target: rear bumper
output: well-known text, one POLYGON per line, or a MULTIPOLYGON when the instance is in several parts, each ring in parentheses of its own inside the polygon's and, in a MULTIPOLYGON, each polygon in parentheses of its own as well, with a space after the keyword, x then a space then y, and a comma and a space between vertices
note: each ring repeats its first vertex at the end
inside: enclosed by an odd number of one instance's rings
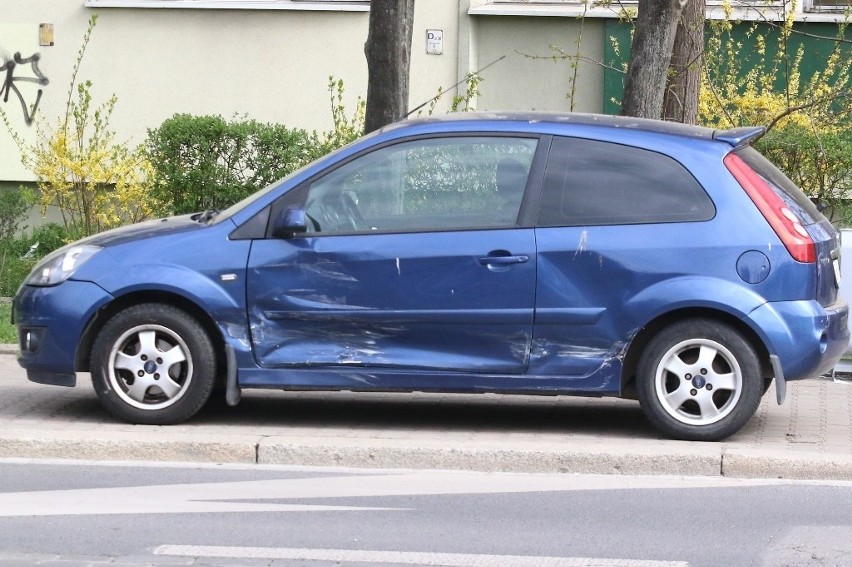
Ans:
POLYGON ((54 287, 39 287, 23 286, 15 298, 13 306, 14 318, 17 327, 20 353, 17 361, 26 370, 31 381, 42 383, 70 386, 74 386, 78 345, 86 326, 98 309, 112 299, 111 295, 93 283, 70 280, 54 287))
POLYGON ((849 307, 843 299, 830 306, 824 308, 817 301, 802 301, 772 302, 764 304, 748 315, 747 320, 763 339, 770 355, 777 355, 785 380, 797 380, 815 377, 830 372, 846 351, 850 336, 847 324, 849 307))

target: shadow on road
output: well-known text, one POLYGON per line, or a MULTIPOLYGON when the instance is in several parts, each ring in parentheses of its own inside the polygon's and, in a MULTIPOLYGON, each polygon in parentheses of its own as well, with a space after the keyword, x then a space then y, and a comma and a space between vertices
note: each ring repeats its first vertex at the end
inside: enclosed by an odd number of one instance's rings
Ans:
POLYGON ((627 437, 654 438, 658 437, 635 402, 561 397, 549 399, 545 402, 532 398, 469 395, 444 398, 438 395, 423 396, 408 394, 390 394, 380 398, 348 393, 322 393, 277 392, 254 396, 248 391, 238 406, 229 408, 219 396, 213 400, 189 423, 209 425, 234 423, 262 428, 272 426, 399 430, 424 430, 516 433, 570 433, 627 437))
MULTIPOLYGON (((482 433, 556 434, 656 439, 660 438, 646 421, 636 401, 572 397, 431 394, 409 393, 296 392, 271 390, 246 390, 238 407, 228 407, 219 391, 197 415, 179 427, 184 431, 215 426, 217 431, 227 433, 228 426, 235 432, 244 433, 247 427, 254 433, 269 435, 280 434, 289 428, 351 430, 362 432, 379 429, 383 435, 419 430, 477 434, 482 433)), ((67 423, 75 426, 122 424, 110 416, 100 404, 86 377, 80 376, 76 388, 64 388, 36 385, 23 381, 10 383, 6 396, 0 399, 0 423, 11 429, 38 427, 40 421, 53 430, 67 423)))

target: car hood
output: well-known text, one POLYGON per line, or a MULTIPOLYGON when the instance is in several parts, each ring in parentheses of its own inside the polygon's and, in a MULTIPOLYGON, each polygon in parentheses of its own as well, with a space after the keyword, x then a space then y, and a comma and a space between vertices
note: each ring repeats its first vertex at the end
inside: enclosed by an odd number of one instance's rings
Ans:
POLYGON ((192 220, 192 215, 182 215, 184 216, 171 217, 147 221, 110 230, 82 239, 76 244, 86 244, 103 247, 107 247, 151 237, 174 233, 203 229, 209 225, 192 220))

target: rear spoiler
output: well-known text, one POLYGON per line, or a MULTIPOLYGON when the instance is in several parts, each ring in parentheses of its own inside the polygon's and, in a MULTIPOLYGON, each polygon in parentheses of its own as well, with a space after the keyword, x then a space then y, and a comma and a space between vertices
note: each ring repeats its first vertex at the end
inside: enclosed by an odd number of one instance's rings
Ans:
POLYGON ((741 127, 724 130, 715 130, 713 134, 713 139, 730 144, 733 148, 737 148, 748 145, 752 143, 761 137, 766 133, 766 127, 762 126, 750 126, 748 127, 741 127))

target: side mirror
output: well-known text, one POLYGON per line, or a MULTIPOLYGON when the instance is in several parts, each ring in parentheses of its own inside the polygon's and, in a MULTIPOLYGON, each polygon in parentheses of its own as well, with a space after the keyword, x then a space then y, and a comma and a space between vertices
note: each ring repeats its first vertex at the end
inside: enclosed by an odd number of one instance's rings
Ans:
POLYGON ((298 234, 307 232, 307 216, 305 210, 300 207, 290 207, 280 212, 274 223, 272 234, 274 238, 290 238, 298 234))

